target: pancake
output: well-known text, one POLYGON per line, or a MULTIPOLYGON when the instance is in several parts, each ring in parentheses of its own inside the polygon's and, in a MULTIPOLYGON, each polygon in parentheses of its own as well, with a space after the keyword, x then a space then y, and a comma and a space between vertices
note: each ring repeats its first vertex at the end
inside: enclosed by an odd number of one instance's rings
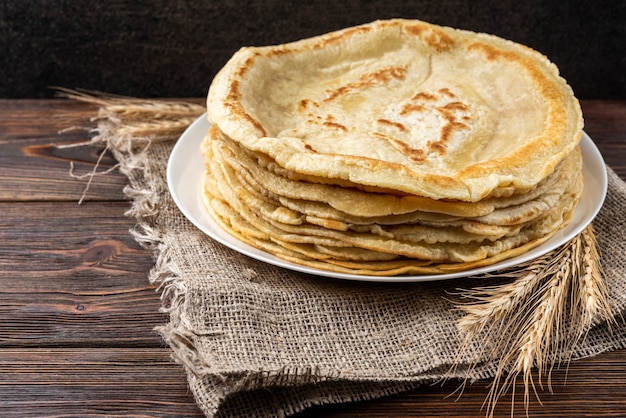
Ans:
POLYGON ((419 21, 396 19, 371 23, 283 45, 241 48, 213 80, 207 99, 207 118, 227 136, 247 149, 264 155, 280 167, 301 176, 298 180, 337 182, 344 187, 362 185, 438 200, 477 202, 492 196, 499 197, 529 190, 542 181, 579 143, 583 122, 580 107, 571 89, 546 57, 527 47, 490 35, 438 26, 419 21))

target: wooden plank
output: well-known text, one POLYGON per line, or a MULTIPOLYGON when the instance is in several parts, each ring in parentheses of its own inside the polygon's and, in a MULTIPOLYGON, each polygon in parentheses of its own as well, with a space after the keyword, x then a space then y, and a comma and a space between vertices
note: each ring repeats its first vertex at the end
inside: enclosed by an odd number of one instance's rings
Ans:
POLYGON ((592 101, 581 101, 581 105, 585 121, 584 131, 589 135, 599 148, 607 165, 613 169, 622 179, 626 180, 626 142, 626 102, 622 101, 605 101, 596 100, 592 101))
POLYGON ((585 125, 584 130, 591 135, 598 138, 601 142, 608 141, 618 143, 626 143, 626 101, 596 100, 583 100, 581 103, 585 125))
POLYGON ((16 203, 1 203, 0 241, 9 244, 0 246, 0 274, 2 278, 0 295, 0 347, 119 346, 159 346, 163 344, 153 328, 166 322, 167 317, 159 312, 161 304, 157 290, 148 281, 148 272, 153 265, 152 254, 137 244, 128 230, 135 222, 122 214, 129 207, 127 202, 78 205, 72 202, 20 202, 16 203))
MULTIPOLYGON (((63 148, 70 145, 83 144, 89 141, 94 135, 92 131, 96 125, 91 120, 97 113, 97 107, 83 102, 64 99, 34 100, 0 100, 0 201, 27 201, 38 200, 61 201, 79 201, 87 184, 87 179, 76 179, 70 175, 70 163, 74 164, 74 175, 87 175, 97 168, 97 172, 104 172, 114 167, 117 163, 109 151, 100 156, 105 147, 92 145, 63 148)), ((122 190, 127 181, 125 176, 115 170, 105 175, 96 176, 90 186, 89 193, 85 195, 85 200, 107 201, 125 199, 122 190)), ((184 99, 188 102, 202 103, 205 99, 184 99)))
MULTIPOLYGON (((169 350, 164 348, 143 348, 69 349, 0 349, 0 415, 25 417, 110 415, 187 416, 201 416, 188 390, 183 370, 169 358, 169 350)), ((621 416, 626 408, 626 379, 624 375, 626 360, 622 352, 614 352, 572 363, 565 383, 566 370, 556 370, 553 385, 553 393, 540 392, 541 403, 531 396, 529 407, 530 417, 553 417, 557 415, 572 417, 592 416, 597 417, 621 416)), ((317 407, 299 414, 299 418, 320 417, 390 417, 485 417, 485 411, 481 409, 487 390, 488 381, 480 381, 466 388, 460 397, 450 396, 458 386, 456 382, 422 387, 407 394, 346 405, 317 407)), ((502 399, 497 408, 495 416, 510 416, 511 397, 502 399)), ((523 394, 518 384, 515 405, 515 416, 524 416, 523 394)))
MULTIPOLYGON (((24 200, 79 201, 86 185, 86 180, 79 180, 70 176, 70 163, 74 163, 76 175, 80 175, 92 172, 104 147, 86 146, 62 149, 57 146, 88 142, 92 135, 89 131, 95 125, 89 120, 97 113, 95 107, 74 101, 58 99, 54 100, 0 100, 0 201, 15 201, 24 200), (63 131, 71 127, 75 129, 63 131)), ((115 171, 105 176, 98 176, 90 188, 89 199, 108 200, 119 200, 124 198, 122 190, 127 178, 115 171)), ((100 162, 98 171, 108 170, 117 163, 107 152, 100 162)))
POLYGON ((35 292, 14 293, 0 292, 0 298, 4 301, 0 307, 0 347, 150 347, 157 347, 163 345, 162 339, 153 328, 167 322, 167 317, 159 312, 159 298, 153 289, 146 285, 142 288, 130 282, 128 287, 116 289, 95 284, 89 295, 57 289, 42 289, 35 292))
POLYGON ((88 120, 97 113, 97 106, 73 100, 59 99, 36 100, 28 99, 0 99, 0 137, 35 137, 45 135, 55 134, 69 127, 84 127, 88 129, 95 125, 88 120))
MULTIPOLYGON (((544 388, 537 387, 538 400, 534 393, 530 394, 528 409, 529 417, 623 417, 626 410, 626 353, 622 350, 602 354, 592 358, 572 362, 568 370, 562 369, 554 371, 551 394, 544 382, 544 388)), ((296 416, 296 418, 311 418, 322 416, 329 418, 350 417, 430 417, 485 418, 486 414, 483 403, 488 392, 490 381, 484 380, 467 386, 461 395, 453 394, 459 385, 454 382, 425 386, 409 393, 372 401, 366 401, 352 404, 320 407, 315 407, 296 416)), ((514 402, 509 394, 499 401, 494 412, 494 417, 510 417, 513 404, 515 417, 522 417, 526 416, 522 383, 517 383, 514 402)))
MULTIPOLYGON (((0 225, 0 238, 5 242, 11 244, 0 247, 0 267, 4 273, 19 273, 23 275, 20 286, 28 286, 31 280, 42 280, 39 274, 47 271, 55 278, 55 286, 66 289, 90 287, 94 283, 82 283, 67 274, 91 270, 99 272, 104 279, 125 278, 128 273, 146 273, 153 264, 150 252, 142 248, 135 240, 129 231, 135 224, 135 220, 127 217, 123 214, 131 205, 127 202, 113 202, 79 205, 74 202, 24 202, 6 203, 0 202, 0 211, 2 218, 0 225), (65 282, 56 283, 57 279, 65 282)), ((4 284, 5 290, 11 279, 11 274, 6 274, 4 284)))
POLYGON ((172 361, 168 348, 137 349, 139 348, 94 349, 0 349, 0 416, 6 417, 111 416, 175 416, 198 417, 202 416, 188 389, 184 372, 181 366, 172 361))

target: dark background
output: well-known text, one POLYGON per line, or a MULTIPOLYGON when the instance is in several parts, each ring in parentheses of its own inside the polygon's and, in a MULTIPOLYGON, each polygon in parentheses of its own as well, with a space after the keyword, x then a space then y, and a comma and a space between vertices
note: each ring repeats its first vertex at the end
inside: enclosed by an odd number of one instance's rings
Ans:
POLYGON ((580 99, 626 99, 626 27, 626 0, 574 1, 509 0, 469 1, 447 0, 391 0, 375 1, 353 0, 265 0, 220 1, 200 0, 123 0, 101 1, 77 0, 0 0, 0 98, 37 98, 55 96, 51 86, 86 89, 139 97, 204 97, 212 77, 240 46, 283 43, 374 20, 397 17, 414 18, 437 24, 490 33, 522 43, 540 51, 555 62, 580 99))

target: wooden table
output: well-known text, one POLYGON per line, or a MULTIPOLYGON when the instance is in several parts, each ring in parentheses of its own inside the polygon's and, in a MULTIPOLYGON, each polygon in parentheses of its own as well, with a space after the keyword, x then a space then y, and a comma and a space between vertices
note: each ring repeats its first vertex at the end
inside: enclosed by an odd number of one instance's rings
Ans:
MULTIPOLYGON (((139 246, 128 232, 135 222, 123 214, 130 207, 122 192, 126 179, 117 171, 95 178, 84 205, 77 204, 86 184, 69 176, 70 161, 74 161, 77 174, 92 170, 100 150, 93 147, 57 148, 55 144, 71 144, 89 140, 90 134, 80 127, 91 126, 88 121, 95 109, 90 105, 63 99, 49 100, 0 100, 0 416, 190 416, 201 416, 188 389, 183 369, 171 360, 169 350, 153 328, 167 319, 160 311, 159 293, 148 283, 147 275, 153 263, 150 253, 139 246), (73 125, 77 129, 61 131, 73 125)), ((541 393, 542 405, 531 399, 530 416, 626 416, 626 350, 603 354, 571 364, 565 385, 565 371, 555 372, 554 394, 541 393)), ((300 417, 327 416, 337 417, 440 416, 485 417, 481 408, 488 382, 479 382, 469 387, 458 400, 446 397, 456 389, 457 383, 425 387, 409 394, 355 404, 317 408, 303 413, 300 417)), ((608 101, 583 101, 587 132, 602 150, 607 163, 626 180, 626 102, 608 101)), ((509 416, 511 399, 504 399, 497 410, 497 416, 509 416)), ((524 416, 521 396, 518 392, 515 415, 524 416)), ((101 169, 112 167, 116 162, 107 155, 101 163, 101 169)))

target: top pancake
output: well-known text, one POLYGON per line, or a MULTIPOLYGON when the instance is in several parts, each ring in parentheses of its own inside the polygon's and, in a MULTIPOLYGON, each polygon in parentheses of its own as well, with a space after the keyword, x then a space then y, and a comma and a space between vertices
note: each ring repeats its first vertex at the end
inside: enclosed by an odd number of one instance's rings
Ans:
POLYGON ((437 26, 419 21, 398 19, 371 23, 283 45, 241 48, 215 78, 209 90, 207 105, 208 119, 228 137, 250 150, 267 155, 281 167, 312 181, 323 179, 339 184, 378 188, 431 198, 476 202, 491 196, 531 189, 552 172, 556 166, 578 144, 583 124, 580 107, 571 89, 546 57, 524 46, 490 35, 437 26))

